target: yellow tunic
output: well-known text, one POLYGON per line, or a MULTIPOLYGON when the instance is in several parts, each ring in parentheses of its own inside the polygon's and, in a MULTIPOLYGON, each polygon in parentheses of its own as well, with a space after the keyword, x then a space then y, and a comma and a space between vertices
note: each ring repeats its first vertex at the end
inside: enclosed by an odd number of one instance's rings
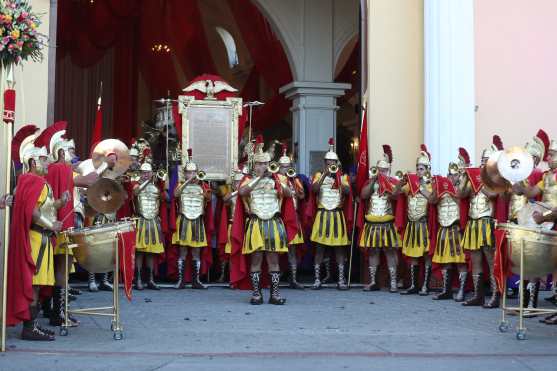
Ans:
MULTIPOLYGON (((53 286, 55 282, 54 271, 54 267, 53 246, 49 237, 42 233, 30 229, 29 234, 31 249, 31 254, 34 262, 37 264, 41 248, 41 244, 43 241, 46 243, 40 265, 38 270, 33 277, 33 285, 42 286, 53 286)), ((36 207, 40 207, 44 203, 48 196, 49 189, 48 185, 44 185, 36 205, 36 207)))
POLYGON ((161 228, 160 218, 151 219, 139 218, 136 227, 136 252, 146 253, 159 254, 164 252, 163 235, 161 228))

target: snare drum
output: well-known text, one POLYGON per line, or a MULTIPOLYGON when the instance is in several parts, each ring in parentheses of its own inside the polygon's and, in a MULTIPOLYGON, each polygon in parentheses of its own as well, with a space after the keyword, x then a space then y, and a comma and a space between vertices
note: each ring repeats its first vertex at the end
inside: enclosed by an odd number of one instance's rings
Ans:
POLYGON ((70 230, 66 232, 71 243, 76 245, 73 250, 75 258, 81 266, 91 273, 104 273, 114 271, 115 259, 115 254, 117 243, 118 234, 134 231, 135 225, 133 221, 122 221, 119 222, 101 225, 97 225, 83 228, 70 230))
POLYGON ((557 232, 538 227, 528 227, 507 223, 497 224, 498 228, 505 230, 510 244, 502 247, 509 248, 508 255, 512 263, 511 271, 515 274, 520 274, 520 244, 524 242, 524 273, 525 277, 540 277, 553 272, 557 269, 557 232))

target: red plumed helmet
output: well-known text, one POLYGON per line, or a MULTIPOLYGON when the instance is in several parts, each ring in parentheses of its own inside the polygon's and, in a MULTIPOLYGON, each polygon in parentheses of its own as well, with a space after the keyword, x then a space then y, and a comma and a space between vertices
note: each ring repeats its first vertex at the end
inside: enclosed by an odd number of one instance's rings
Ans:
POLYGON ((494 135, 492 139, 492 142, 499 151, 502 151, 504 148, 503 143, 499 135, 494 135))
POLYGON ((385 144, 382 146, 384 154, 387 156, 389 164, 393 162, 393 158, 392 149, 390 145, 386 144, 385 144))
POLYGON ((37 147, 45 147, 50 153, 50 142, 53 135, 59 131, 66 130, 67 126, 67 121, 59 121, 44 129, 39 136, 35 139, 34 144, 37 147))
POLYGON ((421 144, 420 147, 421 151, 425 152, 431 161, 431 155, 428 150, 426 145, 425 144, 421 144))
POLYGON ((469 154, 465 148, 461 147, 457 150, 459 150, 459 156, 463 159, 464 163, 468 165, 469 164, 471 163, 469 154))
POLYGON ((19 163, 19 151, 21 144, 23 140, 31 135, 36 133, 39 129, 35 124, 29 124, 22 127, 17 131, 12 140, 11 145, 11 157, 13 162, 19 163))
POLYGON ((540 129, 537 133, 536 136, 543 142, 544 146, 544 150, 543 159, 541 160, 547 161, 548 149, 550 145, 550 140, 547 134, 544 130, 540 129))

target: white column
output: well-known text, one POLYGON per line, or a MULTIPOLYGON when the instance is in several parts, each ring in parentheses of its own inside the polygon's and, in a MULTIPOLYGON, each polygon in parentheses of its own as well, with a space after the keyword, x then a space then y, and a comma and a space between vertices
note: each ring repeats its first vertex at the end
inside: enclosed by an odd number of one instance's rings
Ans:
POLYGON ((297 172, 308 175, 312 174, 323 166, 323 157, 328 148, 327 142, 330 137, 336 138, 336 112, 338 108, 336 101, 337 97, 344 95, 345 90, 350 89, 351 85, 347 84, 327 82, 295 81, 282 87, 279 91, 294 102, 291 109, 293 116, 293 143, 297 143, 297 172))
POLYGON ((475 105, 474 68, 474 17, 473 0, 424 0, 424 58, 425 64, 424 83, 425 87, 424 134, 426 144, 432 156, 432 170, 434 174, 446 174, 449 162, 457 158, 458 147, 465 147, 472 156, 475 152, 475 124, 474 109, 475 105))

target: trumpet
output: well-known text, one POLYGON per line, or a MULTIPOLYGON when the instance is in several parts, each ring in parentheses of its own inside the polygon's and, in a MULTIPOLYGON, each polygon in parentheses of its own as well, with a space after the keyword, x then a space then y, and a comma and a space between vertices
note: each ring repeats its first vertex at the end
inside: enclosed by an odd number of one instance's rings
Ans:
POLYGON ((370 177, 376 177, 378 175, 379 171, 377 166, 374 166, 370 168, 369 173, 370 177))
POLYGON ((403 172, 402 170, 398 170, 397 172, 396 170, 395 177, 398 178, 400 180, 402 180, 405 176, 406 178, 407 173, 403 172))
POLYGON ((156 176, 159 180, 164 181, 166 181, 167 177, 167 170, 162 168, 157 171, 156 176))
POLYGON ((337 173, 339 169, 337 165, 333 164, 328 166, 328 172, 331 174, 335 174, 337 173))
POLYGON ((279 171, 280 167, 278 163, 274 161, 270 163, 267 169, 267 171, 273 174, 277 173, 279 171))
POLYGON ((129 171, 122 175, 121 177, 122 181, 127 182, 137 182, 141 179, 141 175, 139 171, 135 170, 131 171, 129 171))
POLYGON ((200 181, 201 181, 205 180, 206 176, 206 172, 202 170, 199 170, 196 175, 196 178, 200 181))
POLYGON ((296 176, 297 174, 295 169, 292 167, 291 167, 287 170, 286 175, 291 178, 297 177, 296 176))

